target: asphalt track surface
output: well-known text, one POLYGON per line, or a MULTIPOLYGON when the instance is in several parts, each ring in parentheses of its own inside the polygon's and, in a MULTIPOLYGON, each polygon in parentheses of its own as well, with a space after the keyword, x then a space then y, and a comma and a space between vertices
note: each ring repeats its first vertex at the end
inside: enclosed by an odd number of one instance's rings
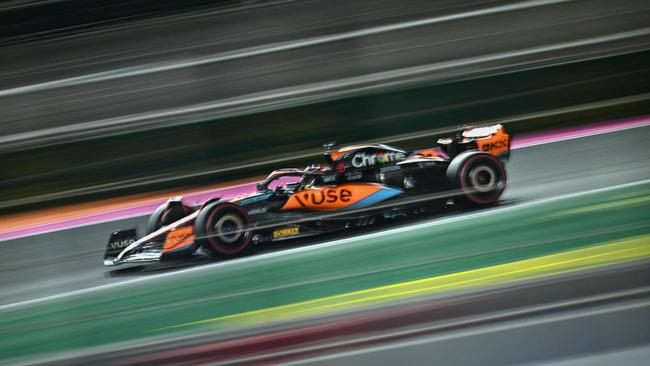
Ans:
MULTIPOLYGON (((400 363, 423 365, 434 356, 436 365, 512 365, 516 364, 537 365, 646 365, 650 354, 649 333, 644 321, 650 313, 650 298, 633 300, 619 300, 615 303, 586 306, 581 308, 489 324, 465 328, 355 349, 338 351, 315 357, 283 363, 287 365, 309 365, 313 366, 338 365, 394 365, 400 363)), ((564 287, 556 286, 551 291, 555 292, 564 287)))
POLYGON ((0 114, 3 149, 11 147, 8 143, 38 137, 46 128, 52 134, 62 134, 60 127, 84 124, 83 128, 98 128, 113 124, 133 129, 135 121, 155 126, 217 115, 230 108, 248 109, 251 105, 293 95, 321 95, 340 89, 352 89, 399 80, 437 80, 495 69, 563 61, 646 48, 650 37, 650 6, 643 0, 608 1, 604 0, 574 1, 539 0, 518 2, 468 1, 405 1, 353 2, 336 1, 290 1, 239 12, 198 14, 111 28, 85 35, 3 47, 0 62, 0 114))
POLYGON ((540 364, 555 361, 566 364, 567 359, 616 360, 625 365, 644 365, 638 357, 647 353, 650 340, 650 330, 642 320, 650 309, 650 289, 646 282, 650 268, 647 259, 617 265, 601 267, 502 286, 472 290, 459 294, 443 294, 388 304, 359 312, 346 313, 261 327, 253 333, 241 330, 229 335, 220 332, 196 334, 149 343, 128 345, 117 352, 113 349, 103 349, 98 352, 74 353, 42 360, 37 364, 122 365, 157 365, 164 363, 179 365, 215 364, 242 365, 276 364, 317 365, 366 365, 429 364, 433 354, 437 365, 479 365, 540 364))
MULTIPOLYGON (((515 150, 508 166, 509 185, 500 204, 505 206, 563 194, 568 194, 650 179, 650 151, 647 147, 647 142, 650 138, 650 127, 641 127, 611 133, 533 146, 515 150)), ((138 226, 142 229, 148 217, 143 216, 114 222, 98 224, 0 242, 3 254, 0 260, 0 288, 2 292, 1 305, 123 281, 161 271, 169 271, 174 269, 165 268, 108 277, 108 269, 102 265, 102 258, 109 233, 118 228, 138 226)), ((281 245, 272 244, 262 248, 260 252, 275 251, 298 245, 309 245, 310 242, 295 242, 281 245)), ((453 212, 440 213, 445 216, 463 213, 453 212)))

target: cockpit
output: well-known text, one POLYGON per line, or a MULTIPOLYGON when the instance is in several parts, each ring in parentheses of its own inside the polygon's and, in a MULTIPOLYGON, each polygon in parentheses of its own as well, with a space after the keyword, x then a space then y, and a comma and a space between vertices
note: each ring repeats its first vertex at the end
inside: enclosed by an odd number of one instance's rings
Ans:
POLYGON ((262 182, 258 183, 257 188, 257 192, 267 192, 271 191, 280 193, 291 194, 311 187, 315 185, 319 182, 319 179, 327 169, 317 165, 312 165, 302 170, 294 168, 276 170, 269 174, 262 182))

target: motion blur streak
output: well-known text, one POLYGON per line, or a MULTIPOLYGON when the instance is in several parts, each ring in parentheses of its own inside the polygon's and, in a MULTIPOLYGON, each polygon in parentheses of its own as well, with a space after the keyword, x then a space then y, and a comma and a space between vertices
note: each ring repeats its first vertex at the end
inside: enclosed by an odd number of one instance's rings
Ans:
MULTIPOLYGON (((128 133, 153 127, 158 128, 165 126, 178 126, 203 121, 190 119, 183 121, 176 121, 169 123, 161 123, 160 119, 209 111, 219 111, 222 118, 233 116, 243 112, 237 106, 244 106, 246 113, 251 113, 251 104, 261 106, 263 110, 297 102, 306 103, 351 93, 367 92, 371 89, 380 88, 406 82, 408 78, 421 76, 427 73, 464 66, 468 66, 532 55, 541 54, 533 62, 538 63, 541 55, 545 53, 650 35, 650 27, 633 31, 539 47, 446 62, 378 73, 345 79, 327 81, 311 85, 305 85, 251 95, 246 95, 233 99, 158 111, 89 122, 0 137, 0 143, 7 150, 26 140, 29 145, 48 143, 48 137, 71 139, 90 137, 97 138, 98 134, 107 135, 114 133, 113 128, 122 125, 128 126, 128 133), (276 101, 281 100, 281 104, 269 105, 268 101, 276 101), (233 109, 229 112, 223 112, 228 109, 233 109), (371 87, 363 86, 371 83, 371 87), (335 91, 341 88, 345 91, 335 91), (307 97, 311 94, 316 94, 312 97, 307 97)), ((525 62, 515 62, 513 66, 525 66, 525 62)))
MULTIPOLYGON (((605 202, 614 202, 622 198, 643 197, 648 193, 648 181, 506 207, 431 223, 422 223, 351 239, 340 239, 340 245, 322 245, 309 249, 297 250, 208 266, 150 277, 118 286, 106 286, 61 297, 9 306, 3 309, 3 327, 12 335, 2 352, 17 355, 34 334, 57 332, 66 334, 72 329, 83 332, 88 329, 110 329, 117 323, 126 332, 119 339, 146 337, 145 342, 157 342, 162 334, 188 337, 187 333, 176 334, 172 331, 180 324, 201 325, 195 321, 214 315, 207 329, 199 327, 191 334, 192 340, 177 342, 178 347, 200 354, 193 346, 208 341, 207 335, 195 336, 197 331, 238 332, 242 324, 231 323, 227 315, 277 305, 296 303, 302 310, 282 313, 294 317, 316 314, 331 305, 363 304, 364 300, 383 301, 410 294, 448 289, 465 290, 465 286, 481 285, 486 290, 497 284, 508 285, 514 280, 535 280, 539 275, 553 276, 562 283, 577 274, 573 271, 615 264, 634 266, 649 254, 647 201, 618 208, 620 215, 613 217, 604 211, 572 211, 570 221, 575 225, 569 226, 552 215, 579 207, 594 207, 605 202), (393 253, 397 239, 404 251, 393 253), (545 242, 532 242, 546 232, 545 242), (79 319, 70 320, 67 312, 74 312, 79 319), (356 259, 361 253, 369 260, 360 262, 356 259), (106 308, 104 300, 111 298, 111 306, 106 308), (229 281, 210 281, 230 276, 229 281), (258 273, 268 274, 262 280, 258 273), (317 298, 311 304, 303 301, 317 298), (581 237, 569 237, 579 232, 581 237), (604 225, 611 230, 601 231, 604 225)), ((645 282, 641 276, 622 285, 619 281, 570 290, 574 296, 589 290, 600 296, 582 304, 617 303, 620 299, 648 295, 638 285, 645 282), (601 290, 615 288, 617 295, 608 296, 601 290)), ((68 343, 63 336, 48 343, 45 348, 58 350, 79 348, 79 342, 68 343)), ((83 340, 84 345, 91 346, 116 340, 102 332, 97 332, 83 340)), ((568 300, 539 293, 536 297, 526 297, 519 299, 537 307, 541 295, 545 302, 568 300)), ((264 315, 266 309, 250 316, 255 324, 266 324, 277 317, 264 315)), ((211 355, 219 360, 233 355, 217 353, 211 355)), ((415 309, 396 304, 397 308, 410 312, 415 309)), ((460 303, 450 307, 452 316, 460 303)), ((435 308, 440 305, 436 301, 427 303, 435 308)), ((440 320, 444 313, 437 312, 435 319, 440 320)), ((404 324, 399 322, 392 325, 392 330, 404 324)), ((343 316, 355 318, 354 312, 343 316)), ((365 330, 357 328, 355 335, 365 330)), ((227 347, 228 342, 215 347, 227 347)))
MULTIPOLYGON (((24 216, 20 216, 20 222, 8 217, 5 225, 0 225, 0 242, 6 240, 99 223, 124 219, 151 213, 165 199, 157 199, 145 204, 141 202, 135 203, 127 203, 130 207, 108 210, 100 206, 80 217, 76 217, 72 214, 65 216, 48 214, 49 218, 60 217, 56 222, 39 220, 40 215, 32 215, 37 221, 24 216)), ((512 150, 537 145, 606 133, 641 127, 650 125, 650 116, 616 121, 608 121, 586 126, 555 131, 528 134, 516 137, 512 142, 512 150)), ((214 196, 228 198, 255 191, 255 181, 230 187, 200 191, 183 195, 188 202, 202 203, 214 196)), ((387 142, 392 142, 413 137, 411 136, 401 136, 387 140, 387 142)), ((433 135, 430 131, 423 131, 417 134, 421 136, 433 135)), ((282 161, 265 161, 258 164, 278 163, 282 161)), ((445 131, 435 130, 434 134, 449 132, 445 131)), ((512 122, 509 118, 501 122, 512 122)))
MULTIPOLYGON (((448 218, 444 218, 426 222, 389 229, 368 234, 301 247, 293 248, 225 262, 181 269, 171 273, 154 274, 130 280, 126 279, 117 283, 87 288, 46 297, 41 297, 30 300, 0 305, 0 311, 36 304, 68 297, 76 296, 140 282, 154 281, 183 273, 198 272, 208 270, 212 267, 219 268, 223 267, 238 266, 250 262, 263 262, 273 258, 299 253, 317 251, 321 249, 343 245, 349 245, 349 243, 398 234, 460 222, 467 222, 471 220, 485 218, 497 214, 515 212, 523 208, 539 206, 551 202, 556 202, 571 198, 604 193, 624 188, 630 188, 647 185, 650 180, 644 180, 616 186, 544 198, 514 205, 471 214, 463 214, 448 218)), ((643 237, 633 241, 630 245, 635 245, 639 243, 642 250, 632 250, 633 255, 643 256, 646 249, 647 238, 643 237)), ((587 206, 577 210, 568 211, 561 211, 560 214, 578 213, 587 209, 593 209, 593 206, 587 206)), ((523 247, 530 245, 536 246, 546 244, 545 242, 535 242, 524 244, 520 243, 516 245, 523 247)), ((629 205, 629 201, 622 204, 615 202, 609 205, 629 205)), ((599 235, 604 233, 595 231, 590 234, 599 235)), ((644 197, 640 202, 645 203, 648 200, 644 197)), ((559 213, 552 213, 549 217, 557 216, 559 213)), ((563 239, 579 239, 566 236, 563 239)), ((418 263, 412 263, 407 266, 418 265, 418 263)), ((635 198, 634 203, 639 202, 639 200, 635 198)), ((642 226, 647 226, 645 221, 642 226)), ((355 275, 361 275, 358 271, 355 275)))
MULTIPOLYGON (((607 144, 635 146, 649 138, 650 128, 643 128, 587 137, 581 139, 530 147, 518 150, 509 167, 510 185, 504 197, 504 205, 512 204, 564 194, 573 194, 577 192, 650 179, 650 171, 641 168, 650 160, 649 150, 612 150, 605 166, 599 156, 600 146, 607 144), (592 175, 591 170, 584 167, 598 167, 600 175, 592 175), (568 161, 565 156, 573 156, 568 161)), ((98 266, 98 260, 103 252, 107 234, 117 227, 129 227, 145 225, 146 215, 112 222, 97 224, 31 237, 9 240, 3 243, 5 263, 1 269, 8 272, 0 280, 0 285, 4 290, 3 303, 6 304, 49 295, 53 295, 109 283, 125 281, 130 276, 108 278, 104 277, 104 269, 98 266), (51 254, 46 257, 35 255, 46 251, 51 254), (71 273, 69 265, 77 269, 71 273), (73 259, 69 253, 76 253, 73 259)))
MULTIPOLYGON (((90 193, 94 193, 141 186, 168 181, 172 181, 240 170, 246 168, 289 162, 299 159, 320 156, 321 151, 312 149, 307 151, 300 151, 287 156, 254 161, 244 161, 232 166, 224 167, 185 174, 173 173, 167 176, 149 176, 129 181, 119 181, 104 185, 96 186, 88 186, 78 189, 67 190, 44 195, 34 195, 27 198, 0 201, 0 208, 45 201, 90 193)), ((646 116, 641 116, 636 118, 604 122, 591 126, 574 128, 563 131, 557 131, 553 137, 545 133, 534 134, 528 138, 524 137, 521 145, 516 138, 513 142, 513 149, 538 144, 563 140, 645 126, 650 124, 650 119, 646 116)), ((498 120, 481 122, 486 124, 497 123, 523 123, 532 119, 578 111, 582 111, 604 106, 614 106, 636 100, 642 101, 648 98, 650 93, 633 97, 629 97, 608 101, 576 106, 526 115, 502 118, 498 120)), ((454 132, 457 128, 437 128, 437 129, 421 131, 387 138, 382 141, 388 143, 394 143, 454 132)), ((222 194, 220 190, 203 192, 196 197, 187 197, 194 201, 205 201, 218 192, 222 194)), ((153 210, 155 206, 148 206, 135 214, 131 212, 120 218, 124 218, 139 214, 148 213, 153 210)), ((233 193, 226 193, 226 197, 235 196, 244 192, 239 190, 233 193)), ((14 236, 7 237, 0 229, 0 242, 14 236)), ((244 191, 249 191, 253 189, 253 184, 244 191)), ((110 219, 119 219, 114 216, 110 219)))
POLYGON ((376 27, 343 33, 262 46, 194 59, 164 65, 154 64, 137 66, 54 81, 16 88, 0 90, 0 97, 60 87, 90 83, 148 74, 198 66, 210 63, 220 62, 261 55, 275 52, 284 51, 365 36, 417 27, 437 23, 523 9, 566 2, 571 0, 534 0, 456 14, 376 27))
MULTIPOLYGON (((471 73, 486 72, 497 68, 504 71, 525 65, 537 66, 592 58, 597 55, 621 53, 642 50, 647 43, 644 34, 645 23, 637 18, 648 12, 647 3, 631 0, 619 3, 603 2, 603 9, 585 7, 584 1, 540 1, 519 3, 472 11, 470 19, 462 15, 442 15, 451 19, 441 23, 409 21, 340 33, 349 35, 340 40, 258 55, 245 63, 240 59, 199 65, 140 75, 136 72, 116 73, 129 76, 77 85, 63 85, 54 90, 34 90, 17 96, 10 93, 1 97, 6 123, 0 126, 3 132, 3 149, 64 140, 70 138, 84 138, 131 132, 146 128, 180 125, 283 106, 293 103, 311 101, 374 88, 371 84, 390 78, 400 82, 418 83, 471 73), (419 77, 413 79, 401 80, 416 72, 419 77), (78 129, 87 130, 79 135, 72 133, 78 129), (113 129, 118 125, 124 125, 120 132, 113 129), (49 107, 56 108, 56 115, 51 114, 49 107), (49 135, 53 141, 38 139, 49 135), (331 88, 337 89, 329 93, 321 94, 331 88), (534 56, 540 52, 552 54, 534 56), (453 72, 448 68, 462 68, 453 72), (581 32, 570 32, 578 27, 581 32), (402 23, 410 25, 404 29, 402 23)), ((86 74, 87 67, 80 65, 67 72, 86 74)), ((326 32, 316 37, 335 37, 326 32)), ((168 60, 162 59, 155 62, 165 64, 168 60)), ((111 75, 116 71, 103 71, 111 75)))
POLYGON ((588 248, 490 267, 422 279, 349 293, 276 307, 229 315, 175 326, 182 327, 222 322, 235 322, 239 324, 256 324, 260 319, 264 322, 290 319, 319 314, 389 301, 393 301, 407 297, 479 286, 493 286, 541 276, 550 273, 559 274, 582 268, 650 256, 650 234, 618 242, 607 243, 588 248))
MULTIPOLYGON (((650 341, 650 86, 650 3, 646 0, 218 0, 95 0, 12 0, 0 6, 0 294, 0 364, 63 365, 360 365, 432 364, 486 366, 583 363, 646 364, 650 341), (239 258, 215 260, 198 249, 190 256, 144 266, 102 267, 105 255, 133 245, 133 236, 147 238, 148 216, 163 200, 163 195, 185 194, 185 203, 194 206, 215 197, 228 198, 257 190, 256 180, 276 169, 295 167, 323 175, 319 189, 342 176, 324 176, 337 168, 320 147, 376 142, 433 156, 437 137, 451 136, 444 155, 453 157, 464 127, 501 123, 512 138, 477 142, 475 148, 508 152, 506 189, 492 208, 471 209, 449 196, 459 190, 443 166, 415 155, 404 166, 382 159, 388 165, 356 170, 344 179, 387 183, 385 172, 435 165, 442 181, 436 207, 405 208, 387 200, 369 207, 383 214, 337 223, 338 232, 261 244, 267 232, 259 231, 239 258)), ((307 185, 291 185, 264 192, 270 206, 280 194, 308 195, 307 185)), ((386 188, 426 189, 417 176, 403 176, 386 188)), ((183 241, 216 233, 191 232, 189 227, 175 238, 183 241)), ((248 215, 271 215, 275 207, 257 206, 248 215)), ((468 173, 477 182, 488 169, 482 165, 468 173)), ((433 196, 416 193, 399 204, 433 196)), ((280 230, 300 234, 282 221, 280 230)), ((288 217, 293 226, 305 216, 288 217)), ((213 227, 203 221, 196 228, 213 227)))

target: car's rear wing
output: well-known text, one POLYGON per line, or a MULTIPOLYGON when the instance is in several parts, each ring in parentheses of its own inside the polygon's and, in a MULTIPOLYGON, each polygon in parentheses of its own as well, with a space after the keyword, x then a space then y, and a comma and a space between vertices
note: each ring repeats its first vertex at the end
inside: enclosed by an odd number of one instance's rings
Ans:
POLYGON ((442 138, 437 141, 446 153, 452 158, 462 152, 467 150, 471 150, 475 149, 487 152, 494 156, 504 160, 508 160, 510 155, 510 136, 505 130, 504 126, 500 124, 486 126, 465 128, 455 137, 442 138))

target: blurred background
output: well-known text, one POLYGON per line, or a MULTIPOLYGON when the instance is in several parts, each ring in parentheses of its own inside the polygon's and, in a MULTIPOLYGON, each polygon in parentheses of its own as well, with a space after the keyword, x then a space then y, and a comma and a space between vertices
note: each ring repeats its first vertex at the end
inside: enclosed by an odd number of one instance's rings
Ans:
POLYGON ((650 3, 640 0, 532 0, 526 1, 432 0, 187 0, 7 0, 0 2, 0 286, 0 362, 36 364, 334 364, 391 365, 395 363, 469 365, 544 364, 647 364, 650 354, 649 268, 650 224, 650 3), (181 193, 197 201, 256 181, 273 169, 320 163, 323 143, 384 142, 408 149, 428 147, 460 126, 502 122, 514 137, 508 188, 498 208, 477 212, 455 211, 346 236, 282 245, 231 262, 110 274, 100 263, 109 233, 115 229, 145 225, 148 214, 168 196, 181 193))

